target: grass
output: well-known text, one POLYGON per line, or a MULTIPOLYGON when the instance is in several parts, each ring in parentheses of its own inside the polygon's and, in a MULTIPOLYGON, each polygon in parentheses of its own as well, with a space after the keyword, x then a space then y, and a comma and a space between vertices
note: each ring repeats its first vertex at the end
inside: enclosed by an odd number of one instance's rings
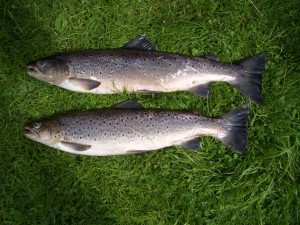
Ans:
POLYGON ((0 22, 0 82, 1 86, 0 101, 0 218, 1 224, 300 224, 299 196, 300 176, 299 160, 300 130, 299 114, 300 62, 300 38, 299 1, 242 0, 238 1, 169 1, 165 0, 143 1, 68 1, 0 0, 1 17, 0 22), (267 50, 270 54, 263 79, 263 91, 264 105, 259 106, 252 104, 249 119, 249 144, 247 153, 243 156, 235 155, 221 143, 211 138, 203 138, 201 151, 193 152, 174 147, 144 155, 137 155, 106 157, 82 157, 79 163, 73 155, 52 149, 24 138, 21 132, 25 123, 60 112, 74 110, 98 109, 111 106, 125 99, 136 97, 145 107, 189 110, 200 108, 206 115, 216 116, 250 101, 229 85, 222 83, 214 84, 211 99, 199 98, 184 92, 144 96, 135 94, 93 95, 74 93, 43 83, 28 76, 25 67, 28 62, 51 54, 68 50, 95 48, 118 48, 132 38, 144 32, 160 51, 199 55, 209 52, 219 55, 220 61, 232 61, 267 50))

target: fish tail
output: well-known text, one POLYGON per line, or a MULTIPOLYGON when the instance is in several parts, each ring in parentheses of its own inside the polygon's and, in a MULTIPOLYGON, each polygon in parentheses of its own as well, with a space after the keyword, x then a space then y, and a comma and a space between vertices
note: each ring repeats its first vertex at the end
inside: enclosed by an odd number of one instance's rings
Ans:
POLYGON ((258 104, 262 104, 263 100, 262 99, 261 93, 262 85, 262 75, 264 71, 267 55, 268 57, 268 52, 265 51, 255 56, 251 56, 239 61, 235 62, 235 64, 240 66, 244 69, 242 73, 237 76, 237 80, 232 84, 245 96, 248 97, 253 101, 258 104))
POLYGON ((249 109, 249 104, 245 104, 244 106, 233 110, 223 115, 221 118, 223 122, 225 129, 223 135, 219 136, 218 139, 220 140, 225 144, 233 151, 237 153, 242 154, 244 153, 247 146, 247 132, 248 122, 247 124, 249 109))

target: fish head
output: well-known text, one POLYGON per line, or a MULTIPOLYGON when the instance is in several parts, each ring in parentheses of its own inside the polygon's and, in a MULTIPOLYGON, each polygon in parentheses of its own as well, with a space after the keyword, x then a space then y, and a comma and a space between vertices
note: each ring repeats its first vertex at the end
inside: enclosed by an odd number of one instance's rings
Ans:
POLYGON ((59 142, 59 141, 63 136, 63 131, 61 126, 58 120, 54 119, 49 119, 51 120, 40 121, 42 122, 36 122, 28 124, 24 127, 24 136, 32 140, 52 147, 59 142))
POLYGON ((70 69, 68 63, 64 60, 60 58, 53 56, 55 57, 50 57, 37 60, 28 64, 27 67, 27 73, 31 76, 42 81, 52 84, 58 85, 69 76, 70 72, 70 69))

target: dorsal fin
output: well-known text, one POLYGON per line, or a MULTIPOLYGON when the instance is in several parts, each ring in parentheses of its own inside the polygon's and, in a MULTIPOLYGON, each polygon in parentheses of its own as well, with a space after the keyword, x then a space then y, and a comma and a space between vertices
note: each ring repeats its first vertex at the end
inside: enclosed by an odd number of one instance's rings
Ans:
POLYGON ((208 53, 208 54, 203 55, 202 57, 210 60, 217 61, 218 61, 218 56, 213 54, 208 53))
POLYGON ((114 106, 114 108, 127 109, 144 109, 144 107, 140 104, 138 103, 136 99, 128 99, 130 100, 126 100, 114 106))
POLYGON ((139 50, 150 51, 154 51, 156 50, 154 45, 150 42, 147 39, 145 34, 143 34, 131 40, 125 45, 124 44, 124 48, 131 49, 139 50))

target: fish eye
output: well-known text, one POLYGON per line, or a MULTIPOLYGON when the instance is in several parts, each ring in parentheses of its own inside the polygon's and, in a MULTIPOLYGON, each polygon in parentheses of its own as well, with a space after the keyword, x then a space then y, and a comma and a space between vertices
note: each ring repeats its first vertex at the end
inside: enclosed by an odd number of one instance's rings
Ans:
POLYGON ((43 67, 42 68, 46 66, 46 62, 44 61, 38 61, 37 64, 39 67, 43 67))
POLYGON ((34 123, 33 126, 35 129, 39 129, 41 127, 41 123, 34 123))

